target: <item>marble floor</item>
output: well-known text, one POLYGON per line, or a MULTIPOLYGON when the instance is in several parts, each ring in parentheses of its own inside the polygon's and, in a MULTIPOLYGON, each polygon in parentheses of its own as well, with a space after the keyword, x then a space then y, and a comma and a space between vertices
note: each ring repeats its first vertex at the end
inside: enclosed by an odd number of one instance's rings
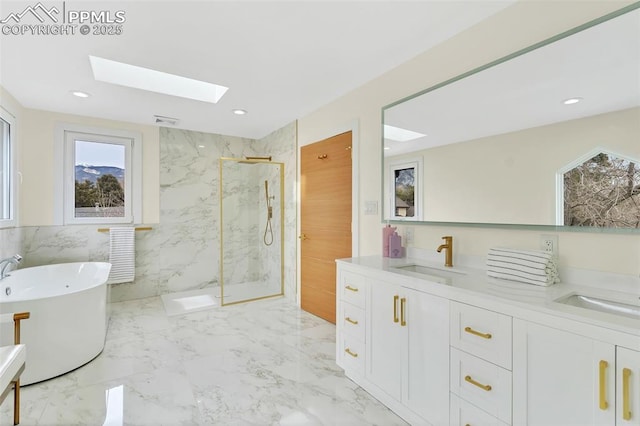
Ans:
MULTIPOLYGON (((301 310, 283 298, 265 300, 202 311, 179 316, 167 316, 159 297, 110 304, 111 319, 104 351, 92 362, 63 376, 22 388, 21 425, 353 425, 406 425, 401 419, 344 376, 335 363, 335 326, 301 310)), ((11 424, 12 397, 8 396, 0 409, 0 425, 11 424)))

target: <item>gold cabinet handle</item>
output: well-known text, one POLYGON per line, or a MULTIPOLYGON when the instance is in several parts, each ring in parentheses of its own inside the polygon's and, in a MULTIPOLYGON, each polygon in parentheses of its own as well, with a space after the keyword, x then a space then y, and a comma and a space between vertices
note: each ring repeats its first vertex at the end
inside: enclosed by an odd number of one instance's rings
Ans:
POLYGON ((467 375, 466 377, 465 375, 465 381, 466 381, 486 391, 491 391, 492 389, 493 388, 489 385, 485 385, 478 382, 474 380, 471 376, 467 375))
POLYGON ((317 158, 323 160, 328 158, 328 155, 326 154, 320 154, 322 155, 318 155, 317 158))
POLYGON ((402 298, 400 301, 401 315, 401 326, 406 326, 405 311, 406 302, 406 298, 402 298))
POLYGON ((399 297, 398 295, 394 295, 393 300, 393 321, 394 323, 398 323, 399 321, 397 309, 398 307, 398 303, 399 297))
POLYGON ((350 348, 346 348, 345 351, 346 353, 355 358, 359 357, 358 356, 358 354, 351 351, 350 348))
POLYGON ((354 292, 358 292, 358 288, 351 287, 350 285, 346 285, 345 288, 350 291, 354 292))
POLYGON ((464 331, 473 335, 487 339, 491 339, 492 338, 492 334, 488 333, 482 333, 473 329, 470 327, 466 327, 465 326, 464 331))
POLYGON ((606 399, 606 370, 608 366, 608 362, 604 360, 600 360, 599 365, 599 408, 602 410, 608 410, 608 403, 606 399))
POLYGON ((305 235, 307 234, 302 233, 298 238, 303 241, 308 239, 309 238, 305 235))
POLYGON ((622 416, 624 420, 631 420, 632 414, 630 408, 630 377, 632 372, 631 369, 625 368, 622 371, 622 381, 623 401, 622 416))
POLYGON ((353 320, 349 317, 346 317, 345 320, 350 323, 357 326, 358 322, 357 320, 353 320))

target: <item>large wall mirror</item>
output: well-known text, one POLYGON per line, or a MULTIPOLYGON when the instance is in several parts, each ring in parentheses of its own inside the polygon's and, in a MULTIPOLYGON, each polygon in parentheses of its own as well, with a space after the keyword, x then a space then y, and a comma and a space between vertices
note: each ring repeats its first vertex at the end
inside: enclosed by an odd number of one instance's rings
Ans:
POLYGON ((640 6, 635 4, 617 12, 383 108, 383 219, 518 226, 527 225, 605 231, 638 232, 640 224, 640 6), (414 180, 406 179, 406 165, 415 165, 414 180))

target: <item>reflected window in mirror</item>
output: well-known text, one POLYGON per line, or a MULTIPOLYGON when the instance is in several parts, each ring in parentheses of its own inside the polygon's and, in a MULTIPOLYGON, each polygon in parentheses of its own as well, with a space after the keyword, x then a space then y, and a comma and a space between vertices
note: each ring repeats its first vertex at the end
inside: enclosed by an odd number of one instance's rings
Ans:
POLYGON ((420 196, 421 192, 421 175, 422 159, 417 159, 413 161, 398 163, 389 164, 389 175, 392 179, 389 183, 389 203, 390 209, 389 216, 396 220, 421 220, 420 196))
POLYGON ((597 153, 592 152, 562 170, 562 185, 563 201, 557 204, 563 209, 557 216, 563 220, 559 223, 564 226, 622 228, 640 228, 640 165, 638 161, 619 154, 597 149, 597 153))

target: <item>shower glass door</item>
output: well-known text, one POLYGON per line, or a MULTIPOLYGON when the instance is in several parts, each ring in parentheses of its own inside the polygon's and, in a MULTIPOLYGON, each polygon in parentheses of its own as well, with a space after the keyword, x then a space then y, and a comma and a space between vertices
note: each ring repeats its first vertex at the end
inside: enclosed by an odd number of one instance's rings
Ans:
POLYGON ((227 158, 220 159, 220 270, 221 304, 226 305, 282 295, 284 294, 283 272, 284 202, 283 196, 284 178, 284 164, 254 157, 245 159, 227 158))

